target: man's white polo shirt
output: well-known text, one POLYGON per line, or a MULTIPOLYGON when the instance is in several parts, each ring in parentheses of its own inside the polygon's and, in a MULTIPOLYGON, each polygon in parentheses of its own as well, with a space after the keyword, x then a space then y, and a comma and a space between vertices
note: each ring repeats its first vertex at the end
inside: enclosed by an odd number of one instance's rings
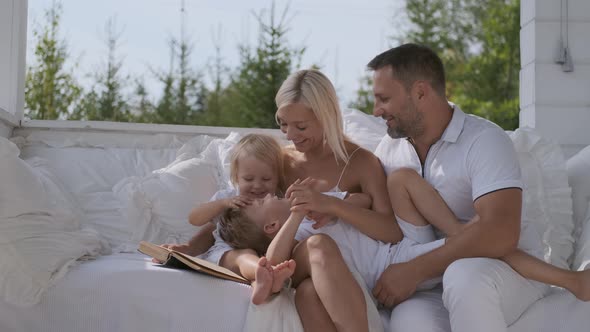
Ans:
MULTIPOLYGON (((467 221, 475 216, 474 201, 483 195, 505 188, 522 188, 520 165, 512 142, 506 133, 494 123, 473 115, 467 115, 457 106, 450 103, 454 110, 452 118, 440 139, 430 147, 423 166, 415 149, 407 139, 393 139, 386 135, 376 149, 375 154, 380 159, 387 174, 401 168, 410 168, 415 170, 436 189, 460 221, 467 221)), ((538 257, 542 257, 542 250, 540 238, 533 228, 523 225, 519 247, 538 257)))

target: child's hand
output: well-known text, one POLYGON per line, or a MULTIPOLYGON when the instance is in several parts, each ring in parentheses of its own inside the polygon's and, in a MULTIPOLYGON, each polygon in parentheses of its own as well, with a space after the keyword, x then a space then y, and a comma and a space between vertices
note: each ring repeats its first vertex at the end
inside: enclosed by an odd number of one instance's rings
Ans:
POLYGON ((232 197, 225 200, 225 204, 227 208, 241 208, 246 206, 252 204, 253 200, 253 199, 244 195, 237 195, 239 196, 232 197))

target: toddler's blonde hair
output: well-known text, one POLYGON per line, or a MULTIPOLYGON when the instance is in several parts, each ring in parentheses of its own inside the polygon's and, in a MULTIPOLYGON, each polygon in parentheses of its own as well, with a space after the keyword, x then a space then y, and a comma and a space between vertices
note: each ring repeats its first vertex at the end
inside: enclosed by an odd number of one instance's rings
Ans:
POLYGON ((270 136, 262 134, 248 134, 241 139, 232 150, 230 161, 230 179, 235 186, 237 186, 238 181, 237 177, 240 157, 245 156, 251 156, 263 162, 271 167, 278 177, 278 189, 279 193, 285 192, 284 160, 283 151, 276 139, 270 136))

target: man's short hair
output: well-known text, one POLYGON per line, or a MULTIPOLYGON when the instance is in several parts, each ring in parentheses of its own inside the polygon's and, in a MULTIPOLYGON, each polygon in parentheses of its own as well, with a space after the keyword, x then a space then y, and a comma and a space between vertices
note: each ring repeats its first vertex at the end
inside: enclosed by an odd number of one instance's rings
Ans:
POLYGON ((369 69, 374 71, 390 65, 393 71, 393 78, 401 82, 409 90, 414 82, 418 80, 424 80, 429 81, 434 90, 442 97, 446 97, 445 86, 445 75, 444 66, 439 56, 432 50, 426 46, 410 43, 408 43, 388 50, 378 55, 369 62, 367 66, 369 69))

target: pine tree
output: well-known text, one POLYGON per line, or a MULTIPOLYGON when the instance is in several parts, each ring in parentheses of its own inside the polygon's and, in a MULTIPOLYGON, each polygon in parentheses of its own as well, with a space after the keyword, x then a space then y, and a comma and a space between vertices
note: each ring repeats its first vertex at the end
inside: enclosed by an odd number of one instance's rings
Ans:
POLYGON ((359 80, 360 86, 356 93, 356 100, 349 103, 348 107, 351 108, 356 109, 368 114, 372 114, 374 105, 374 98, 372 88, 373 81, 371 75, 367 74, 359 80))
POLYGON ((143 79, 136 79, 134 83, 135 83, 134 93, 133 93, 131 98, 130 103, 131 120, 135 122, 150 122, 151 117, 153 117, 154 107, 150 99, 149 93, 144 83, 143 79))
POLYGON ((245 45, 240 45, 240 64, 227 89, 227 113, 224 114, 223 125, 232 126, 241 126, 267 128, 277 128, 274 115, 276 111, 276 105, 274 100, 280 86, 290 73, 299 66, 301 58, 306 48, 292 48, 286 43, 288 6, 277 20, 274 2, 266 19, 264 10, 255 15, 260 28, 258 43, 255 50, 245 45))
POLYGON ((91 90, 84 95, 83 100, 77 108, 74 117, 78 119, 108 121, 127 122, 131 120, 131 115, 128 104, 128 98, 124 96, 123 88, 127 85, 129 77, 122 74, 123 61, 118 57, 117 53, 121 32, 117 30, 116 18, 110 18, 105 25, 105 42, 107 49, 107 57, 106 62, 102 67, 99 72, 94 75, 95 83, 91 90))
POLYGON ((219 126, 224 124, 223 115, 228 112, 224 109, 228 104, 225 98, 227 95, 227 81, 230 70, 224 63, 224 59, 222 55, 222 37, 221 28, 218 28, 217 33, 213 37, 213 42, 215 49, 215 55, 213 59, 209 60, 208 70, 208 74, 212 82, 212 89, 206 91, 206 96, 205 111, 200 116, 196 122, 202 125, 208 125, 219 126))
POLYGON ((151 116, 150 122, 173 124, 196 124, 205 107, 206 93, 207 92, 202 81, 202 75, 193 69, 190 63, 193 47, 189 39, 184 32, 184 18, 185 12, 183 3, 181 10, 182 17, 181 24, 181 34, 179 39, 173 38, 169 41, 170 55, 170 65, 168 71, 154 71, 154 73, 163 86, 162 94, 155 106, 153 116, 151 116), (175 68, 175 59, 178 63, 178 68, 175 68))
POLYGON ((73 77, 72 70, 68 70, 66 64, 68 59, 67 42, 59 37, 59 29, 62 10, 61 4, 54 2, 51 8, 45 11, 46 24, 40 29, 35 29, 33 33, 35 44, 34 52, 35 58, 34 64, 27 67, 25 87, 25 106, 27 110, 27 115, 32 119, 51 119, 66 118, 71 108, 77 101, 80 95, 81 89, 73 77))

